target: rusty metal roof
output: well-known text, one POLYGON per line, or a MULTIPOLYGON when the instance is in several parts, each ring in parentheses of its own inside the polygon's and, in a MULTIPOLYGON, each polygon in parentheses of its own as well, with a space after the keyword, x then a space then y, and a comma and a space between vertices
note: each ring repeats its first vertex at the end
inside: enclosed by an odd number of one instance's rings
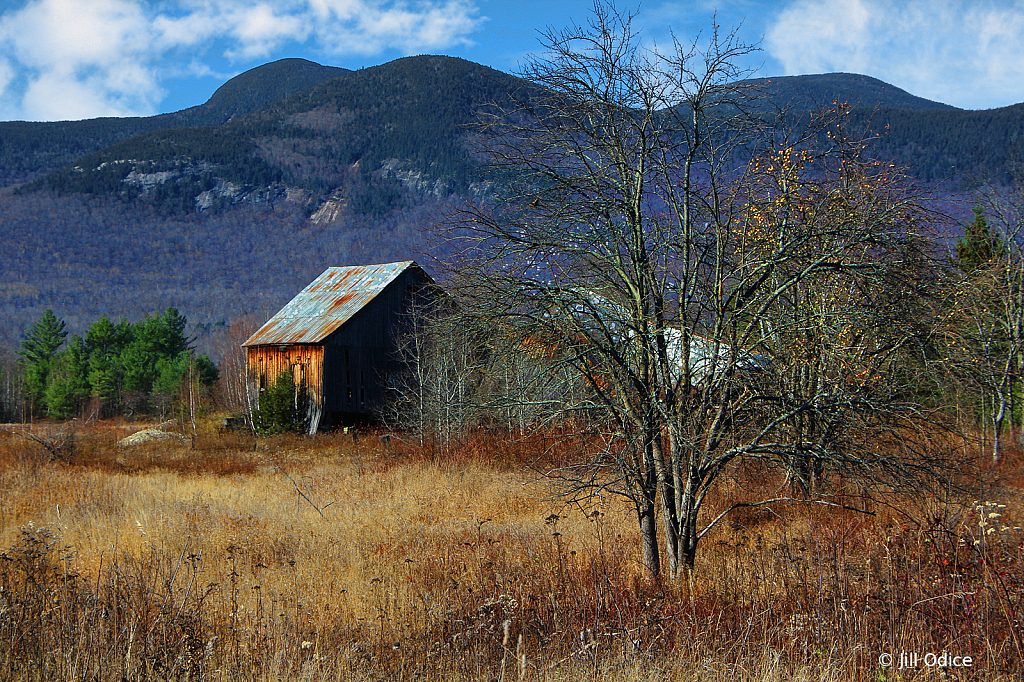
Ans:
POLYGON ((362 266, 330 267, 298 294, 245 342, 242 346, 319 343, 341 326, 368 303, 409 267, 419 267, 412 261, 362 266))

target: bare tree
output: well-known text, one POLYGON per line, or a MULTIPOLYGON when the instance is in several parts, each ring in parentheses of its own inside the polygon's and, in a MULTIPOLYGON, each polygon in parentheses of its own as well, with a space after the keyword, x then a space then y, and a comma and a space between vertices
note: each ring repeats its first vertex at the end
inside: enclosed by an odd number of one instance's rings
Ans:
POLYGON ((981 191, 982 205, 976 208, 973 234, 967 234, 957 247, 965 274, 953 291, 953 302, 950 306, 948 334, 957 342, 949 350, 950 356, 960 360, 958 376, 970 379, 981 391, 982 411, 992 426, 992 460, 998 464, 1001 454, 1001 439, 1007 419, 1013 422, 1014 400, 1024 373, 1024 167, 1016 166, 1009 185, 986 184, 981 191))
POLYGON ((402 325, 407 329, 399 338, 398 351, 400 361, 407 369, 392 387, 396 396, 390 407, 389 420, 400 428, 414 434, 422 445, 436 445, 446 452, 454 440, 478 424, 480 416, 480 385, 485 374, 483 366, 486 362, 486 338, 477 330, 460 328, 459 317, 450 299, 439 295, 423 298, 409 310, 409 319, 402 325))
POLYGON ((520 341, 504 346, 517 353, 527 343, 549 347, 552 371, 569 370, 587 390, 565 412, 588 417, 592 458, 585 464, 555 472, 580 499, 600 488, 628 496, 637 508, 645 567, 659 575, 664 555, 671 577, 693 564, 698 542, 722 516, 700 523, 702 506, 723 473, 736 460, 751 459, 808 478, 806 462, 821 477, 832 469, 883 483, 909 482, 928 468, 926 459, 905 456, 914 419, 924 415, 909 396, 895 362, 915 330, 895 313, 912 309, 917 292, 900 273, 925 261, 915 227, 922 214, 890 168, 860 161, 856 147, 823 134, 779 146, 752 114, 735 63, 754 49, 714 26, 705 42, 651 51, 642 49, 630 15, 598 2, 589 24, 545 34, 545 51, 523 73, 539 88, 520 98, 518 110, 497 112, 486 126, 484 147, 493 165, 505 175, 507 194, 492 204, 469 208, 453 219, 463 257, 457 266, 468 282, 459 293, 484 326, 514 329, 520 341), (758 150, 754 163, 738 165, 736 156, 758 150), (813 151, 807 143, 823 138, 832 141, 813 151))
POLYGON ((27 397, 25 391, 23 376, 24 371, 23 367, 12 354, 5 351, 0 351, 0 422, 24 421, 27 407, 27 397))
POLYGON ((261 325, 266 316, 259 314, 250 314, 233 319, 219 333, 214 342, 214 351, 219 360, 219 376, 216 395, 220 407, 228 409, 236 413, 249 414, 249 397, 247 393, 247 351, 242 345, 261 325))
POLYGON ((443 452, 473 428, 500 426, 511 432, 521 431, 562 414, 566 403, 573 394, 572 378, 564 371, 553 370, 549 350, 516 336, 518 331, 505 325, 478 325, 475 317, 462 311, 455 300, 438 294, 425 298, 410 310, 409 318, 399 342, 399 358, 407 370, 397 378, 389 418, 393 424, 416 435, 422 445, 437 445, 443 452), (518 352, 508 352, 514 345, 518 352))

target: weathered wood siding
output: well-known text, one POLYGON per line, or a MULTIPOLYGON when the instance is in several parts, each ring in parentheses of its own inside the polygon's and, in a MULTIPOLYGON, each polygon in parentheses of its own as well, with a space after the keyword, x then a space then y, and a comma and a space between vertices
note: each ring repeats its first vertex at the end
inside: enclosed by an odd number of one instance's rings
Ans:
POLYGON ((324 387, 323 383, 324 349, 322 345, 288 345, 286 346, 250 346, 247 350, 248 381, 250 393, 255 405, 258 405, 259 396, 262 391, 274 384, 281 372, 291 371, 296 386, 305 386, 309 403, 308 418, 310 422, 311 432, 315 432, 324 408, 324 387))

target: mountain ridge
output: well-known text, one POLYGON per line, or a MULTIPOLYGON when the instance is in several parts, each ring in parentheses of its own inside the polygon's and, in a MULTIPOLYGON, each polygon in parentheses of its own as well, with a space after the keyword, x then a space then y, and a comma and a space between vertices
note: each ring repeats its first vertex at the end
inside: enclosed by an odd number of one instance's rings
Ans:
POLYGON ((420 190, 440 195, 464 192, 480 177, 464 143, 477 111, 508 98, 510 92, 529 86, 524 81, 466 60, 428 55, 404 58, 376 67, 351 71, 232 119, 221 125, 156 130, 136 136, 87 155, 24 186, 23 191, 47 189, 61 193, 116 194, 130 200, 154 197, 169 211, 222 207, 250 200, 265 201, 287 195, 289 190, 302 190, 321 202, 340 190, 361 210, 379 214, 399 199, 400 185, 418 185, 420 190), (387 174, 377 173, 387 164, 387 174))
MULTIPOLYGON (((68 320, 69 330, 77 332, 104 314, 132 319, 173 305, 195 323, 216 327, 252 311, 272 313, 327 266, 422 259, 433 247, 427 235, 451 202, 480 191, 480 176, 467 145, 474 112, 518 88, 533 87, 515 77, 466 60, 424 54, 357 71, 339 71, 301 60, 271 63, 228 81, 206 104, 151 119, 100 120, 36 125, 34 136, 5 136, 17 124, 0 124, 0 193, 0 224, 9 258, 0 259, 0 347, 16 345, 22 332, 49 307, 68 320), (195 125, 173 128, 157 126, 185 120, 195 125), (56 169, 60 155, 71 159, 56 169)), ((798 117, 846 83, 843 100, 862 105, 850 110, 850 125, 872 141, 872 154, 913 167, 923 181, 964 180, 979 170, 998 171, 1024 139, 1024 104, 994 110, 966 111, 929 103, 867 76, 827 74, 764 82, 774 109, 788 109, 798 117)))
POLYGON ((206 102, 182 110, 145 117, 105 117, 75 121, 41 122, 15 121, 0 122, 0 187, 27 181, 71 163, 79 158, 135 136, 155 131, 184 127, 198 127, 224 124, 233 117, 250 113, 261 107, 295 93, 305 91, 323 81, 351 71, 337 67, 323 66, 305 59, 287 58, 256 67, 230 79, 217 89, 206 102))
MULTIPOLYGON (((475 70, 488 73, 491 80, 507 88, 521 87, 524 80, 462 59, 422 54, 355 71, 295 58, 283 59, 253 68, 228 80, 204 103, 176 112, 136 118, 107 118, 52 123, 0 122, 0 187, 28 182, 137 136, 184 128, 191 129, 229 125, 265 109, 271 112, 291 98, 291 117, 299 113, 295 108, 305 101, 308 112, 318 108, 309 99, 325 92, 320 86, 341 79, 336 85, 373 74, 391 74, 378 79, 379 94, 395 99, 394 88, 389 89, 388 78, 411 78, 394 74, 418 62, 432 61, 435 71, 475 70)), ((940 179, 979 164, 992 164, 999 151, 1018 142, 1013 134, 999 129, 1016 124, 1019 114, 1014 106, 975 112, 921 98, 867 75, 832 73, 750 79, 743 82, 764 92, 763 110, 807 111, 841 101, 859 111, 856 118, 863 126, 900 131, 912 138, 921 136, 910 128, 936 126, 948 129, 962 128, 964 120, 982 121, 996 139, 990 144, 961 145, 950 152, 942 139, 881 141, 877 146, 879 156, 891 155, 895 161, 916 169, 925 181, 940 179), (986 147, 992 149, 979 157, 973 149, 986 147), (968 154, 966 162, 950 157, 968 154)), ((436 146, 449 170, 465 176, 464 169, 453 167, 451 144, 427 145, 417 154, 422 168, 433 161, 425 158, 436 146)), ((428 108, 451 107, 443 94, 435 92, 433 102, 421 95, 417 101, 428 108)), ((417 121, 417 112, 406 106, 405 121, 417 121)), ((496 95, 493 89, 484 95, 496 95)))
POLYGON ((856 73, 835 72, 829 73, 747 79, 745 83, 769 92, 772 100, 781 108, 804 110, 827 108, 838 103, 844 103, 853 108, 886 108, 913 111, 951 110, 966 111, 950 105, 916 96, 902 89, 873 77, 856 73))

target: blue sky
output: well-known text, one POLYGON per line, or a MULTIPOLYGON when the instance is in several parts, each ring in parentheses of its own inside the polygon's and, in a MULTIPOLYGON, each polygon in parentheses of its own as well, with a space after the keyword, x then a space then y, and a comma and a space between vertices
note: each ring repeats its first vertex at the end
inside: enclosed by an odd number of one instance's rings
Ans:
MULTIPOLYGON (((538 30, 586 20, 593 2, 585 0, 0 0, 0 120, 61 120, 107 116, 152 115, 203 103, 226 79, 260 64, 286 57, 302 57, 323 64, 353 68, 376 65, 406 55, 447 53, 513 73, 530 53, 539 51, 538 30)), ((1024 0, 690 0, 686 1, 648 0, 639 6, 638 24, 651 44, 666 44, 672 33, 687 39, 708 28, 713 13, 725 29, 738 27, 742 38, 763 48, 746 66, 765 76, 843 71, 871 75, 920 96, 972 110, 1024 102, 1024 0)))

